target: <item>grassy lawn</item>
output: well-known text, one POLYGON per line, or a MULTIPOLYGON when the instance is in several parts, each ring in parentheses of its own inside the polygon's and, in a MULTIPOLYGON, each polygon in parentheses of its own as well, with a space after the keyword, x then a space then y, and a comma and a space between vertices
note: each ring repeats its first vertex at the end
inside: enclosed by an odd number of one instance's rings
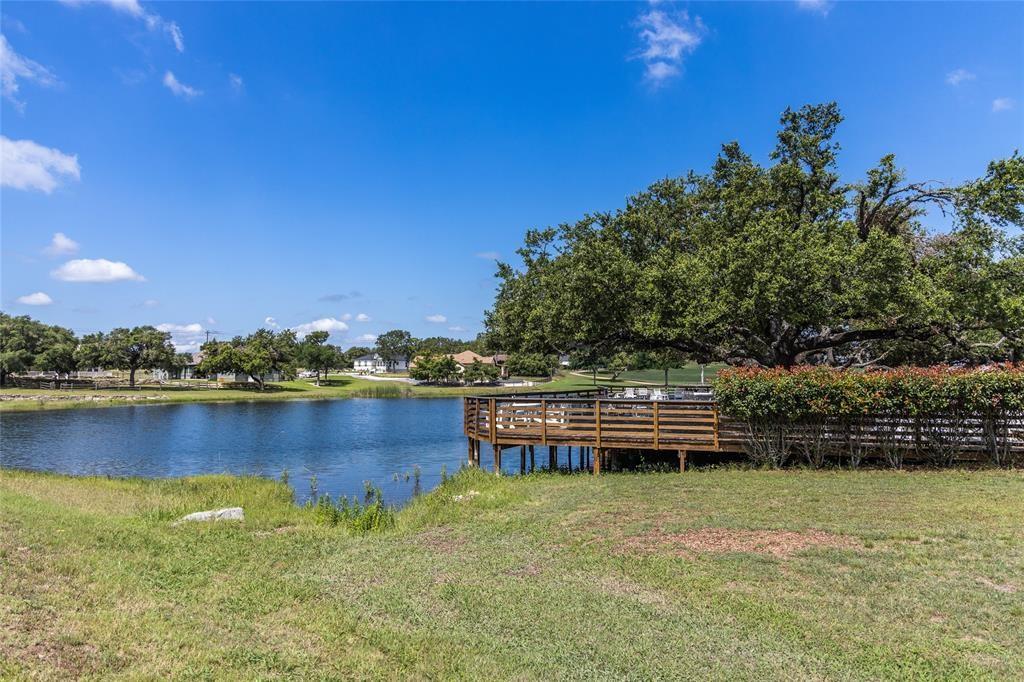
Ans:
MULTIPOLYGON (((362 397, 396 398, 401 397, 456 397, 473 394, 520 391, 524 388, 504 388, 489 386, 466 387, 418 386, 396 381, 378 381, 344 375, 331 375, 329 379, 322 381, 320 386, 315 386, 312 379, 306 379, 269 384, 267 390, 197 389, 143 385, 137 390, 58 390, 7 388, 0 389, 0 407, 0 412, 116 406, 130 404, 307 399, 332 399, 362 397)), ((593 387, 592 378, 565 373, 550 381, 539 380, 532 390, 570 390, 593 387)), ((598 376, 599 384, 620 386, 634 385, 623 379, 613 382, 598 376)))
POLYGON ((1024 669, 1024 472, 770 472, 715 469, 687 473, 501 477, 470 470, 400 512, 395 530, 362 538, 314 523, 313 514, 293 506, 285 486, 261 479, 217 477, 162 481, 81 479, 0 470, 0 677, 198 677, 242 679, 280 677, 593 679, 597 678, 834 679, 1022 679, 1024 669), (229 505, 245 507, 244 523, 170 525, 184 513, 229 505), (480 493, 456 503, 455 494, 480 493))

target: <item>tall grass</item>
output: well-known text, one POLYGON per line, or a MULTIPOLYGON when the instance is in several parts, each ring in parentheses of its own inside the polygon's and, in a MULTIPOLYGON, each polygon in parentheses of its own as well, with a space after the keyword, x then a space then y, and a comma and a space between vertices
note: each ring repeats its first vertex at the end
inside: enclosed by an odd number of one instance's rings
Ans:
POLYGON ((388 383, 380 382, 382 384, 358 389, 351 392, 351 396, 357 398, 403 398, 412 397, 414 394, 410 387, 398 385, 394 383, 388 383))
POLYGON ((330 526, 342 526, 352 533, 358 535, 387 530, 395 526, 396 517, 394 508, 384 504, 382 491, 367 481, 363 500, 341 496, 336 502, 327 494, 317 497, 315 504, 311 499, 306 505, 315 511, 317 522, 330 526))

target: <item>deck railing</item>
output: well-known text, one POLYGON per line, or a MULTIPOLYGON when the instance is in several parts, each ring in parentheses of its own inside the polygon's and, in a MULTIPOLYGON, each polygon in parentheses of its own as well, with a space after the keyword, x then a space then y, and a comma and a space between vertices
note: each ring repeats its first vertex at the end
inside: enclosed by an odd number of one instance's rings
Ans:
POLYGON ((725 428, 716 404, 707 401, 632 400, 572 396, 539 393, 510 396, 467 397, 464 401, 464 428, 465 436, 499 445, 528 445, 573 446, 651 449, 720 449, 726 444, 738 446, 740 433, 725 428))

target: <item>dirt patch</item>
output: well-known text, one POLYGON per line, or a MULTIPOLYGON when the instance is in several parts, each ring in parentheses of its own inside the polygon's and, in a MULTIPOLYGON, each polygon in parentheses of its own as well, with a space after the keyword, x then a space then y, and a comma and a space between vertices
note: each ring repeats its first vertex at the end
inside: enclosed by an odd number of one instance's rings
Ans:
POLYGON ((746 530, 719 528, 704 528, 678 533, 668 533, 661 529, 656 529, 645 534, 627 539, 624 543, 627 550, 653 553, 666 551, 685 554, 743 552, 785 557, 802 550, 819 547, 856 548, 862 546, 855 539, 822 531, 746 530))
POLYGON ((440 553, 447 553, 454 552, 460 549, 465 545, 465 541, 461 538, 455 535, 451 528, 446 526, 433 528, 416 535, 413 539, 414 543, 440 553))
POLYGON ((1010 583, 997 583, 984 577, 978 577, 976 579, 978 583, 997 591, 1009 594, 1013 594, 1017 592, 1017 587, 1010 583))
POLYGON ((623 597, 635 600, 648 605, 662 607, 667 605, 668 601, 662 593, 639 584, 624 576, 601 575, 597 581, 597 587, 604 593, 619 597, 623 597))

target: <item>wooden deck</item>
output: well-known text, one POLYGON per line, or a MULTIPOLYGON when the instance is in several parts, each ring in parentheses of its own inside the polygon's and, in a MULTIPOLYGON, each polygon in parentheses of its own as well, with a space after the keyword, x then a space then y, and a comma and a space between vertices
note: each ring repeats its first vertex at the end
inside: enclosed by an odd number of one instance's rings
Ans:
MULTIPOLYGON (((525 471, 527 451, 532 462, 536 446, 549 447, 549 467, 556 464, 558 448, 568 448, 568 461, 572 467, 572 448, 578 448, 581 469, 588 468, 593 453, 593 472, 598 473, 612 450, 646 450, 676 452, 683 470, 688 452, 743 453, 747 425, 722 414, 714 401, 629 399, 612 397, 606 389, 597 388, 578 392, 540 392, 464 397, 464 433, 468 440, 470 464, 480 465, 480 443, 487 442, 493 447, 495 468, 500 470, 502 449, 520 447, 521 468, 525 471)), ((789 436, 815 448, 836 447, 865 456, 876 456, 894 448, 910 452, 920 451, 922 444, 950 452, 950 460, 965 462, 985 459, 993 447, 983 418, 935 415, 927 417, 864 416, 825 426, 791 425, 789 436)), ((1016 453, 1024 453, 1024 415, 1013 415, 1006 424, 1007 431, 1000 447, 1016 453)))
POLYGON ((611 398, 601 389, 567 393, 541 392, 464 398, 464 433, 469 440, 470 463, 479 464, 479 443, 488 441, 495 449, 495 467, 500 468, 500 449, 511 447, 530 448, 531 454, 535 446, 582 448, 589 458, 591 450, 597 450, 593 470, 599 472, 603 454, 610 448, 668 451, 677 453, 683 467, 687 451, 738 452, 742 451, 740 430, 721 417, 716 403, 702 401, 633 399, 611 398))

